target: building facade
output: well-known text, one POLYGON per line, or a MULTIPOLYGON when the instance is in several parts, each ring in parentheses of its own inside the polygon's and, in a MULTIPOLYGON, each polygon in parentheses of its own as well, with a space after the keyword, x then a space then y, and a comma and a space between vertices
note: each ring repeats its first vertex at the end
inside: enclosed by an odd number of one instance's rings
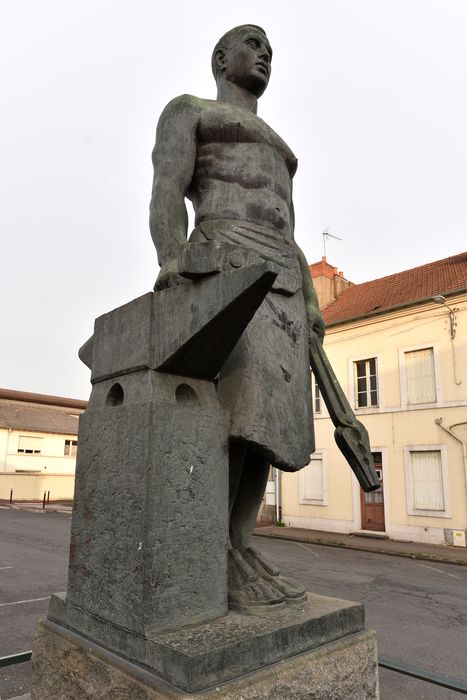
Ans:
POLYGON ((340 383, 355 413, 368 430, 375 464, 384 484, 380 491, 364 494, 334 441, 334 429, 317 386, 313 385, 316 448, 309 465, 297 474, 282 474, 281 499, 282 520, 288 525, 345 533, 363 531, 384 534, 394 539, 465 545, 467 525, 467 253, 358 285, 342 285, 342 276, 325 262, 310 267, 318 292, 325 284, 315 278, 320 275, 337 276, 337 294, 327 299, 323 311, 327 329, 325 348, 340 383))
POLYGON ((41 501, 45 497, 50 501, 71 500, 73 496, 77 446, 78 419, 80 414, 86 407, 85 401, 5 389, 0 389, 0 501, 41 501))

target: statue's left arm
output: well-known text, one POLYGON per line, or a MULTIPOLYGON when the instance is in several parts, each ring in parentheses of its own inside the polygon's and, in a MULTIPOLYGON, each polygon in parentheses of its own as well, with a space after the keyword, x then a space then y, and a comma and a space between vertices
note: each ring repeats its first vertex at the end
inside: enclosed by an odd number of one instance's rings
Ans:
MULTIPOLYGON (((323 318, 319 308, 319 302, 317 294, 313 284, 308 264, 305 255, 294 240, 295 251, 302 278, 302 291, 305 303, 306 310, 308 341, 314 335, 318 337, 319 341, 323 343, 325 332, 325 327, 323 318)), ((295 228, 295 215, 293 201, 291 196, 289 207, 292 230, 295 228)), ((291 176, 292 178, 296 171, 297 165, 297 160, 291 176)))
POLYGON ((324 321, 319 308, 319 303, 317 295, 313 285, 311 276, 307 261, 301 249, 295 243, 297 259, 300 267, 302 278, 302 289, 305 302, 308 331, 308 337, 313 333, 317 335, 322 343, 325 333, 324 321))

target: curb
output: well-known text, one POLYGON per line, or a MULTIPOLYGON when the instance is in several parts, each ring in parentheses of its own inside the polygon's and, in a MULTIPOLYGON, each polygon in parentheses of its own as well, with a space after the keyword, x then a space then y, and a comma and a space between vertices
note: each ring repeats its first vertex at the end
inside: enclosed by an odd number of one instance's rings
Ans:
POLYGON ((71 515, 73 509, 66 509, 58 507, 56 508, 51 508, 49 507, 44 509, 41 507, 36 508, 17 505, 10 505, 6 508, 13 510, 35 513, 37 514, 54 513, 68 514, 71 515))
POLYGON ((302 543, 306 543, 350 550, 373 553, 412 559, 443 563, 459 566, 467 566, 467 562, 462 559, 451 559, 435 554, 431 555, 427 553, 413 551, 415 552, 392 551, 375 547, 368 547, 349 545, 344 542, 320 539, 311 537, 305 538, 288 537, 282 535, 261 533, 260 530, 255 530, 253 534, 259 537, 302 543))

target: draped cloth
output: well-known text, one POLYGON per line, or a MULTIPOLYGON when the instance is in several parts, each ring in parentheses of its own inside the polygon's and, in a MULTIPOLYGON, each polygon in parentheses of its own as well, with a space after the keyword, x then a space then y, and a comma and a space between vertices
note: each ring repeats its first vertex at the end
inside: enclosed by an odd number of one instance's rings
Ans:
POLYGON ((311 399, 310 370, 305 305, 302 290, 302 279, 293 241, 285 238, 282 232, 252 223, 232 220, 216 220, 202 222, 193 230, 189 242, 200 242, 212 240, 234 244, 253 250, 261 259, 269 262, 278 273, 274 284, 221 370, 217 386, 220 402, 230 415, 230 439, 242 441, 268 458, 272 465, 286 471, 295 471, 308 464, 314 447, 311 399))

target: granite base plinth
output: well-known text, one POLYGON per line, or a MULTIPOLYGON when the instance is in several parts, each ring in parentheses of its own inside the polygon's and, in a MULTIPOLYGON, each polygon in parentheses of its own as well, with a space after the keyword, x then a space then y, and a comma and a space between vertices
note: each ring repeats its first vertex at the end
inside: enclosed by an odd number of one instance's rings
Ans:
POLYGON ((259 616, 234 613, 215 621, 158 636, 151 667, 125 659, 78 634, 51 621, 39 622, 33 648, 33 681, 32 700, 49 700, 54 697, 63 700, 151 700, 185 698, 209 699, 214 698, 244 698, 298 700, 305 698, 317 700, 360 700, 378 698, 376 639, 374 633, 364 630, 360 613, 362 606, 309 593, 308 610, 302 606, 282 612, 259 616))

